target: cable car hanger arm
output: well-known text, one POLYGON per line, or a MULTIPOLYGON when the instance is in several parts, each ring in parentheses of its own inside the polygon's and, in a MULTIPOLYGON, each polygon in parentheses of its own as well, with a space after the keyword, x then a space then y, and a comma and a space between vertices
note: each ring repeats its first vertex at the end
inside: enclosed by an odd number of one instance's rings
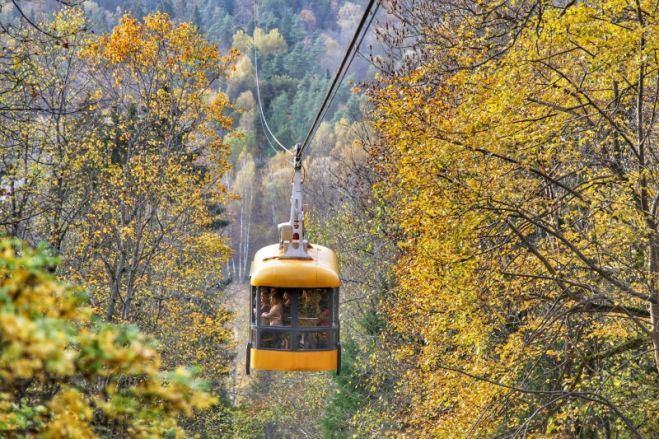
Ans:
POLYGON ((291 206, 289 222, 279 224, 280 240, 281 258, 312 259, 307 252, 309 245, 305 236, 304 221, 304 214, 302 184, 302 151, 301 146, 298 142, 295 147, 295 152, 293 161, 294 169, 294 173, 292 185, 291 206))

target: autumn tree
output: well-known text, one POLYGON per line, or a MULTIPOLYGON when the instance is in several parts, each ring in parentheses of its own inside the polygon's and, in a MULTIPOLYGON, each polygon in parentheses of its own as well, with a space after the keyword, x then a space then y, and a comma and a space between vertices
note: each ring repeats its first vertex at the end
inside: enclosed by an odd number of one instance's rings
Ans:
POLYGON ((220 179, 228 167, 226 148, 222 140, 232 121, 224 114, 229 100, 214 88, 218 78, 224 75, 234 55, 221 56, 216 47, 206 42, 193 26, 173 23, 164 14, 149 15, 142 24, 127 15, 113 33, 99 38, 88 33, 82 11, 69 8, 56 14, 53 21, 8 29, 7 41, 13 52, 14 73, 4 75, 8 88, 2 97, 5 110, 0 115, 0 134, 3 138, 3 195, 0 204, 4 233, 37 242, 44 241, 63 259, 58 273, 86 286, 96 312, 109 320, 131 321, 164 342, 163 361, 171 369, 180 364, 199 364, 217 386, 228 369, 232 336, 227 328, 232 316, 219 302, 221 271, 229 250, 220 234, 222 205, 227 201, 220 179))
POLYGON ((86 305, 86 296, 80 289, 58 282, 51 273, 56 259, 43 249, 33 250, 18 241, 6 239, 0 242, 0 264, 2 294, 0 298, 0 432, 6 437, 141 437, 183 437, 184 432, 178 425, 178 416, 191 417, 196 411, 206 409, 215 402, 191 372, 182 368, 167 372, 161 370, 161 360, 154 342, 132 327, 107 324, 90 319, 93 311, 86 305))
POLYGON ((230 266, 232 276, 238 283, 245 283, 249 275, 249 271, 253 249, 250 248, 254 206, 255 202, 256 183, 256 170, 254 161, 250 153, 242 152, 237 162, 237 171, 232 183, 232 192, 240 197, 229 206, 229 213, 234 220, 231 236, 235 239, 233 246, 236 250, 230 266))
POLYGON ((224 114, 229 101, 223 93, 213 90, 213 83, 225 73, 235 54, 221 56, 215 46, 207 43, 194 27, 186 23, 175 24, 163 13, 146 16, 142 23, 126 15, 111 34, 102 36, 88 45, 84 55, 95 75, 94 87, 108 105, 97 109, 104 117, 96 127, 93 152, 97 167, 93 202, 77 235, 76 250, 83 257, 70 265, 70 271, 92 288, 94 304, 110 322, 115 319, 135 322, 155 333, 172 348, 165 360, 175 363, 191 361, 203 365, 206 374, 217 377, 226 371, 228 356, 226 350, 228 313, 216 301, 222 266, 229 250, 215 227, 217 221, 216 208, 226 202, 225 190, 220 179, 227 168, 226 149, 221 136, 230 128, 231 120, 224 114), (188 350, 190 337, 199 341, 194 349, 188 350), (188 327, 189 334, 181 334, 180 327, 188 327))
POLYGON ((193 217, 181 213, 194 205, 204 215, 203 189, 208 189, 215 197, 221 189, 207 176, 221 171, 222 142, 213 130, 213 123, 218 122, 226 127, 229 123, 222 114, 226 101, 221 94, 209 100, 208 88, 214 79, 213 70, 219 67, 219 56, 213 47, 203 44, 199 35, 188 25, 174 26, 164 14, 156 14, 146 18, 144 25, 128 16, 108 35, 89 45, 84 55, 95 66, 110 64, 110 70, 101 74, 97 85, 99 94, 105 91, 112 106, 101 110, 106 116, 105 123, 97 131, 100 177, 105 184, 99 184, 101 192, 89 217, 91 248, 100 255, 109 277, 114 280, 105 313, 108 319, 113 319, 123 275, 127 276, 127 290, 121 311, 122 319, 128 318, 134 295, 135 270, 145 271, 140 265, 157 254, 157 248, 171 229, 182 226, 175 221, 186 221, 193 217))
POLYGON ((259 53, 263 55, 273 55, 286 53, 288 49, 287 44, 278 29, 274 28, 267 32, 257 26, 254 31, 253 40, 259 53))
POLYGON ((3 96, 3 109, 0 113, 0 133, 4 147, 2 155, 2 199, 0 203, 1 219, 4 233, 36 242, 45 240, 56 253, 61 251, 69 230, 86 207, 91 188, 85 175, 88 168, 84 157, 96 115, 87 110, 97 100, 86 87, 85 66, 78 56, 88 37, 84 29, 84 18, 80 10, 67 10, 57 14, 52 22, 35 26, 7 27, 5 36, 12 55, 10 63, 13 67, 3 75, 2 80, 7 88, 3 96))
POLYGON ((404 252, 397 269, 399 287, 390 322, 409 342, 399 350, 402 359, 413 361, 408 382, 400 386, 411 396, 411 405, 403 411, 407 432, 421 437, 514 436, 655 437, 659 428, 656 422, 658 370, 657 221, 656 135, 657 83, 657 12, 653 2, 601 1, 587 2, 423 2, 391 3, 389 10, 401 23, 384 36, 391 56, 381 64, 384 76, 371 95, 376 108, 373 118, 385 141, 371 152, 389 179, 378 187, 394 205, 395 217, 405 234, 399 243, 404 252))

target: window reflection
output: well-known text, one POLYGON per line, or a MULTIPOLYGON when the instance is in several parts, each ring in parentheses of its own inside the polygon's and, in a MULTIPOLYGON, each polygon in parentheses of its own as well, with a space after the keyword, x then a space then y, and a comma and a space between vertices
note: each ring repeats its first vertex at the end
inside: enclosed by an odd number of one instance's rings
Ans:
POLYGON ((251 291, 251 305, 252 303, 251 313, 250 317, 252 325, 256 323, 257 310, 257 302, 256 298, 257 292, 257 288, 252 286, 251 291))
POLYGON ((330 326, 331 320, 331 297, 330 290, 320 289, 306 289, 301 292, 299 300, 298 311, 298 326, 302 327, 319 326, 325 327, 330 326))
POLYGON ((315 331, 309 332, 298 333, 297 337, 297 341, 298 349, 303 350, 328 349, 330 346, 330 336, 329 332, 325 331, 315 331))
POLYGON ((288 333, 284 332, 280 332, 263 330, 261 333, 259 348, 276 349, 287 349, 289 344, 288 341, 288 333))

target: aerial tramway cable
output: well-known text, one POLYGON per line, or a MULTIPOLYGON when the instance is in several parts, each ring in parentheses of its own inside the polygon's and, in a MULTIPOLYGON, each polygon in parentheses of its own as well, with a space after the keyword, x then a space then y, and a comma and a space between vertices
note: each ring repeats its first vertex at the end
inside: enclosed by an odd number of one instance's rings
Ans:
MULTIPOLYGON (((296 154, 301 157, 302 153, 310 143, 321 122, 328 110, 347 72, 360 48, 362 42, 382 2, 374 0, 370 0, 359 23, 348 48, 318 111, 311 126, 308 131, 300 147, 296 149, 296 154)), ((255 77, 257 97, 257 103, 259 107, 259 114, 261 122, 266 131, 266 139, 273 150, 276 150, 269 138, 268 134, 273 138, 277 145, 289 154, 294 154, 278 140, 268 125, 265 115, 261 98, 258 71, 258 64, 256 43, 254 34, 253 48, 254 50, 254 59, 255 77)), ((255 31, 257 26, 258 8, 258 0, 254 0, 254 13, 255 31)))
MULTIPOLYGON (((266 135, 265 137, 268 144, 275 154, 277 154, 280 152, 273 144, 269 137, 266 135)), ((261 125, 263 126, 264 130, 266 129, 266 125, 264 124, 262 119, 260 117, 261 125)))
POLYGON ((343 59, 324 98, 320 108, 302 144, 297 153, 301 156, 302 153, 311 141, 319 125, 329 108, 361 44, 380 6, 380 1, 370 0, 359 23, 354 35, 343 59))
POLYGON ((293 153, 279 141, 270 128, 267 122, 263 108, 260 92, 258 69, 258 63, 256 41, 256 31, 258 20, 258 4, 256 0, 254 2, 254 22, 255 26, 253 40, 254 63, 257 98, 257 102, 259 109, 259 113, 262 124, 266 130, 266 139, 273 150, 277 151, 268 137, 268 132, 278 146, 291 155, 293 153))

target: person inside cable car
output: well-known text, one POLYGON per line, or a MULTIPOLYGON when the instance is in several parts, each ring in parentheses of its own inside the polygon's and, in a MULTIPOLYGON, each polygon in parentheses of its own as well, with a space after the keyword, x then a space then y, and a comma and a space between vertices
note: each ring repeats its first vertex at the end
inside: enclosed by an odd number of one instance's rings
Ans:
MULTIPOLYGON (((331 323, 331 314, 329 302, 329 296, 326 291, 321 297, 321 299, 318 304, 319 316, 317 326, 322 327, 329 327, 331 323)), ((317 348, 327 348, 329 341, 329 334, 324 331, 318 333, 317 338, 317 348)))
POLYGON ((264 312, 260 315, 266 321, 269 326, 283 326, 284 322, 283 301, 281 293, 275 290, 270 296, 270 308, 268 312, 264 312))
POLYGON ((330 298, 328 290, 322 290, 322 293, 319 293, 319 297, 317 303, 316 308, 318 312, 318 321, 317 326, 321 326, 325 327, 330 326, 330 318, 331 314, 330 309, 330 298))
POLYGON ((284 325, 288 326, 289 325, 291 324, 291 317, 292 293, 287 290, 286 289, 283 293, 283 305, 284 321, 284 325))
MULTIPOLYGON (((260 297, 260 308, 258 314, 256 313, 256 309, 254 310, 255 314, 261 316, 261 324, 266 325, 267 323, 263 317, 264 312, 266 315, 270 310, 270 295, 266 288, 261 288, 260 297)), ((256 303, 254 306, 256 307, 256 303)))
MULTIPOLYGON (((264 324, 271 326, 286 326, 290 325, 290 321, 286 322, 284 319, 284 305, 282 293, 273 288, 270 297, 270 309, 267 313, 263 313, 261 316, 264 321, 264 324)), ((263 341, 267 347, 281 349, 288 349, 288 337, 285 333, 277 332, 272 332, 268 334, 264 333, 264 337, 263 341)))

